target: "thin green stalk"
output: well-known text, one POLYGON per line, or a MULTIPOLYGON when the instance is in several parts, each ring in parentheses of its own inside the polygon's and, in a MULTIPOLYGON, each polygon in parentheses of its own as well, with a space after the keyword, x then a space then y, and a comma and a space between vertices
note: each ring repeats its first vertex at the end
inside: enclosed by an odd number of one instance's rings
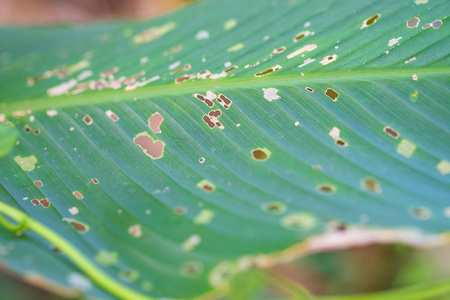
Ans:
POLYGON ((401 288, 379 292, 367 294, 348 295, 319 297, 313 299, 322 300, 397 300, 401 299, 410 300, 422 300, 433 299, 436 297, 441 297, 438 299, 450 299, 450 279, 445 281, 437 284, 429 285, 420 285, 401 288))
POLYGON ((146 300, 151 300, 152 298, 137 292, 127 287, 121 283, 115 280, 102 271, 71 244, 51 229, 33 219, 24 213, 0 201, 0 224, 6 228, 13 231, 28 229, 38 234, 57 247, 62 252, 73 262, 87 275, 100 286, 115 296, 123 299, 146 300), (18 222, 18 225, 11 224, 1 215, 2 213, 8 216, 17 222, 18 222))

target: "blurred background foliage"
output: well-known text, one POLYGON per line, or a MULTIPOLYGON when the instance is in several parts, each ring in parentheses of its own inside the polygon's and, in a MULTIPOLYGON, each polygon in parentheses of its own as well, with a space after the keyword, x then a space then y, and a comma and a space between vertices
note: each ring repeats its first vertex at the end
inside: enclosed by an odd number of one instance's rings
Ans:
MULTIPOLYGON (((220 297, 224 299, 237 300, 275 298, 285 298, 292 294, 305 289, 314 295, 334 295, 372 292, 424 283, 434 283, 450 277, 450 246, 427 249, 416 249, 403 245, 371 245, 335 252, 311 254, 288 265, 281 265, 268 270, 256 270, 238 274, 232 279, 228 296, 220 297)), ((191 0, 19 0, 0 0, 0 26, 35 25, 46 25, 64 23, 74 23, 78 24, 118 20, 143 19, 153 18, 193 1, 191 0)), ((8 270, 0 267, 0 299, 13 299, 54 300, 63 298, 27 284, 8 270)))
MULTIPOLYGON (((290 264, 282 265, 266 270, 255 270, 237 274, 231 281, 230 288, 226 296, 214 294, 201 300, 212 299, 236 300, 291 299, 292 295, 301 293, 303 289, 315 296, 367 293, 419 284, 431 284, 450 277, 450 246, 445 246, 433 248, 417 249, 403 245, 396 244, 392 245, 371 245, 333 252, 312 254, 301 258, 290 264)), ((17 299, 50 300, 65 299, 26 284, 7 270, 0 268, 0 299, 17 299)), ((432 300, 443 300, 447 298, 437 298, 432 300)))

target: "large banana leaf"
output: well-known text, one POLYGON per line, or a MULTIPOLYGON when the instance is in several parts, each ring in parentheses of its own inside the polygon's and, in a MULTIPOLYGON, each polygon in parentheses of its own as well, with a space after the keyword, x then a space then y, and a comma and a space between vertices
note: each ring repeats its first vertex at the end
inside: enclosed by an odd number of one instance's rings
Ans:
POLYGON ((414 243, 443 241, 450 228, 449 97, 450 43, 447 19, 450 3, 444 0, 388 1, 287 1, 213 0, 198 3, 153 21, 50 28, 0 29, 0 110, 2 123, 14 124, 1 127, 0 210, 4 227, 0 230, 0 262, 33 282, 73 296, 79 290, 91 296, 128 298, 163 297, 187 298, 201 295, 226 283, 230 275, 255 265, 264 266, 306 252, 296 245, 312 237, 345 225, 363 227, 361 240, 377 231, 379 239, 414 243))

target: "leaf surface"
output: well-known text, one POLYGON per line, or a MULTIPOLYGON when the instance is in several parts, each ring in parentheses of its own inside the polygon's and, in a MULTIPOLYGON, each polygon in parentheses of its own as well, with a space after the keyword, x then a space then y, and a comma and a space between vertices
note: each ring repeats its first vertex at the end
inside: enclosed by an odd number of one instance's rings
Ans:
MULTIPOLYGON (((281 251, 312 236, 326 232, 333 223, 389 229, 406 228, 429 234, 449 232, 449 117, 450 41, 446 21, 450 6, 447 0, 426 3, 379 1, 244 1, 203 1, 153 21, 53 28, 0 29, 0 92, 2 120, 16 126, 19 143, 0 162, 0 211, 20 223, 23 215, 9 208, 16 208, 34 220, 19 238, 0 229, 0 245, 14 247, 33 259, 25 261, 14 251, 0 251, 2 262, 20 273, 36 272, 60 284, 71 285, 93 296, 104 297, 105 277, 143 296, 187 298, 197 296, 225 283, 230 274, 261 262, 257 255, 281 251), (206 101, 208 91, 225 96, 221 105, 215 96, 206 101), (57 254, 50 252, 53 244, 66 249, 57 254), (190 80, 175 83, 182 75, 190 80)), ((116 286, 105 289, 114 296, 123 296, 127 291, 116 286)))

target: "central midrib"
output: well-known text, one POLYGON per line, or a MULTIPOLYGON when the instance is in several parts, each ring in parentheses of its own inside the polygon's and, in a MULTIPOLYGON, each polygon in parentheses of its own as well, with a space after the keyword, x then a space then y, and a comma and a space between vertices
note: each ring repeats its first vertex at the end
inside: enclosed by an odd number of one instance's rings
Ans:
POLYGON ((216 92, 222 92, 220 90, 246 88, 262 88, 299 85, 301 83, 308 83, 346 81, 373 81, 379 79, 411 78, 414 73, 420 77, 429 76, 427 77, 449 76, 450 72, 450 68, 416 68, 414 69, 405 69, 388 71, 386 70, 344 71, 322 74, 299 74, 279 75, 271 74, 261 77, 252 77, 228 78, 216 80, 209 79, 192 81, 179 84, 175 83, 157 86, 143 87, 131 91, 119 90, 106 90, 96 93, 69 95, 54 97, 36 98, 34 99, 6 102, 1 109, 1 112, 8 115, 15 111, 30 110, 34 112, 39 111, 44 111, 50 109, 59 109, 78 106, 76 107, 112 102, 131 101, 135 99, 145 99, 150 97, 173 96, 205 92, 209 90, 216 92))

